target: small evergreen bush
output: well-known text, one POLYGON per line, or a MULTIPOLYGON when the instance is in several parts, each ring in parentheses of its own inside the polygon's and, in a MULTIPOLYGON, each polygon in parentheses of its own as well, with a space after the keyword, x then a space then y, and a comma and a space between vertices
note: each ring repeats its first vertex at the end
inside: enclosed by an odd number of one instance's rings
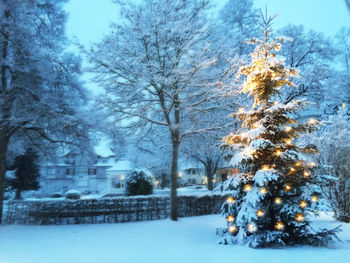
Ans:
POLYGON ((141 170, 137 170, 130 172, 126 177, 125 188, 126 186, 126 195, 130 196, 131 195, 149 195, 153 193, 153 180, 151 175, 141 170))
POLYGON ((68 192, 67 190, 66 196, 65 194, 66 199, 73 199, 75 200, 80 199, 81 195, 81 192, 77 190, 69 190, 68 192))
POLYGON ((63 197, 63 194, 61 193, 56 192, 52 194, 49 196, 52 198, 59 198, 63 197))

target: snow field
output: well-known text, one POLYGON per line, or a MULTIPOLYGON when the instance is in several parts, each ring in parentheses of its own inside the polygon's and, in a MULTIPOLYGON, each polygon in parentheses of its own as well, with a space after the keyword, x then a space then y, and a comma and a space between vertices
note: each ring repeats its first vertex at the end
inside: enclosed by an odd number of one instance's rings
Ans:
MULTIPOLYGON (((0 263, 140 263, 210 263, 214 262, 229 263, 237 262, 242 263, 314 263, 350 263, 350 224, 343 224, 343 232, 339 234, 342 242, 337 244, 332 248, 306 247, 298 247, 279 249, 253 249, 246 247, 217 245, 219 238, 215 233, 216 228, 224 225, 224 219, 219 215, 210 215, 197 217, 180 218, 178 222, 174 222, 168 219, 152 221, 114 224, 79 225, 41 226, 22 226, 18 225, 0 226, 0 263)), ((340 224, 327 215, 315 221, 317 225, 324 227, 333 227, 340 224)))

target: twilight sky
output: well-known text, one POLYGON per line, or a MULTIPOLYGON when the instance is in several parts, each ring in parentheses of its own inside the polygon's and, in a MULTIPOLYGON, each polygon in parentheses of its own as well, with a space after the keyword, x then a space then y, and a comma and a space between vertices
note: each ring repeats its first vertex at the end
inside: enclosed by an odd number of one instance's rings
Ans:
MULTIPOLYGON (((254 0, 255 6, 264 10, 267 5, 269 15, 280 13, 274 22, 274 30, 289 24, 303 24, 307 29, 311 29, 322 32, 327 35, 331 36, 337 33, 341 27, 350 26, 350 12, 348 11, 344 0, 254 0)), ((118 6, 110 0, 70 0, 65 8, 69 14, 67 26, 67 33, 70 38, 76 37, 81 44, 87 46, 91 43, 98 42, 109 32, 109 26, 111 22, 117 21, 119 13, 118 6)), ((85 72, 81 79, 85 81, 85 86, 96 95, 103 91, 91 80, 92 74, 85 72)), ((216 5, 216 9, 220 10, 228 0, 212 0, 216 5)))
MULTIPOLYGON (((264 8, 267 6, 269 14, 274 14, 278 12, 279 14, 275 21, 275 29, 288 24, 302 24, 307 28, 322 32, 330 36, 335 34, 342 26, 350 26, 350 12, 346 9, 345 0, 254 0, 256 8, 264 8)), ((109 0, 72 0, 65 6, 69 14, 69 18, 67 26, 67 32, 69 37, 76 36, 82 44, 87 44, 93 42, 98 42, 108 31, 110 22, 118 20, 118 7, 109 0)), ((219 10, 226 2, 226 0, 212 0, 219 10)))

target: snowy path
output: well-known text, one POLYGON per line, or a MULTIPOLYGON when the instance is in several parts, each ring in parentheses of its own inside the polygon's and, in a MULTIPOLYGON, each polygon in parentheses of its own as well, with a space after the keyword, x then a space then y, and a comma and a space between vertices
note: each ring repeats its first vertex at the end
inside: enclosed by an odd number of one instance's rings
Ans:
MULTIPOLYGON (((182 218, 177 222, 165 220, 118 224, 83 225, 45 226, 0 226, 0 263, 139 263, 170 263, 174 262, 181 263, 205 263, 218 262, 262 263, 266 262, 273 263, 331 263, 350 263, 350 224, 344 224, 340 238, 347 241, 337 245, 337 248, 314 248, 310 247, 279 249, 263 249, 257 250, 239 246, 229 246, 217 245, 218 238, 215 234, 216 227, 224 225, 224 220, 218 215, 211 215, 198 217, 182 218)), ((323 225, 338 225, 335 221, 325 218, 318 222, 323 225)))

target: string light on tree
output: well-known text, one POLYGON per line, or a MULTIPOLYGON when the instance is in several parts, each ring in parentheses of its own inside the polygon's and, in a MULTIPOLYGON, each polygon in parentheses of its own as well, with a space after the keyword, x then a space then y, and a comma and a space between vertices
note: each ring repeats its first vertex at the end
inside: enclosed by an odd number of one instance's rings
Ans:
POLYGON ((235 226, 230 226, 229 228, 229 232, 233 233, 237 232, 237 227, 235 226))
POLYGON ((264 215, 264 211, 260 209, 257 211, 257 216, 259 217, 263 217, 264 215))
POLYGON ((284 230, 285 226, 283 222, 282 221, 278 221, 277 223, 276 221, 275 228, 275 229, 280 231, 283 230, 284 230))
POLYGON ((305 201, 300 201, 299 205, 301 208, 305 208, 307 206, 307 202, 305 201))
POLYGON ((244 191, 247 192, 248 192, 252 190, 252 186, 250 184, 246 184, 244 187, 244 191))
POLYGON ((298 213, 295 218, 296 221, 300 222, 304 221, 304 215, 300 213, 298 213))
POLYGON ((234 221, 235 217, 233 215, 229 215, 227 218, 227 220, 230 224, 231 223, 234 221))
POLYGON ((274 200, 275 204, 279 205, 280 204, 282 203, 282 199, 280 197, 276 197, 274 200))
POLYGON ((318 201, 318 197, 314 195, 314 196, 311 197, 311 201, 313 202, 317 202, 318 201))
POLYGON ((235 198, 234 198, 231 196, 226 199, 227 203, 231 204, 235 202, 235 198))
POLYGON ((252 233, 256 231, 257 229, 256 225, 252 223, 250 224, 249 224, 247 228, 250 233, 252 233))
POLYGON ((308 171, 304 171, 304 177, 309 177, 310 175, 308 171))
POLYGON ((260 193, 264 195, 265 194, 268 192, 266 188, 265 187, 261 187, 259 191, 260 193))

